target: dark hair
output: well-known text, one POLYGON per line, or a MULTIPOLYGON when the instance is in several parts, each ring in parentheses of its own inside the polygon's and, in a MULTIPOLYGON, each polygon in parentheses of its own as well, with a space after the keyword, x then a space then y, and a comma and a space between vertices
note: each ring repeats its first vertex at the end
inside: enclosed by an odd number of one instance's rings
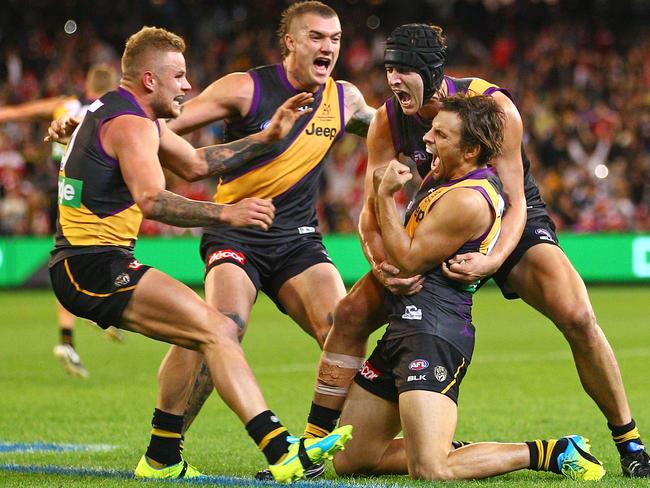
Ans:
POLYGON ((478 165, 484 165, 501 153, 504 138, 505 116, 503 111, 492 97, 483 95, 469 96, 460 94, 441 98, 442 106, 440 110, 456 113, 461 121, 461 148, 466 149, 480 146, 480 153, 478 159, 478 165))
POLYGON ((402 25, 394 29, 386 40, 384 56, 384 66, 399 66, 408 68, 418 73, 423 81, 424 94, 423 102, 431 98, 442 82, 444 65, 446 60, 446 41, 441 27, 420 23, 402 25))
POLYGON ((294 3, 284 10, 281 15, 281 20, 277 31, 282 57, 285 58, 289 53, 284 41, 284 36, 289 32, 292 23, 296 18, 306 14, 311 13, 318 15, 324 18, 338 17, 336 11, 327 5, 319 1, 312 0, 308 0, 294 3))

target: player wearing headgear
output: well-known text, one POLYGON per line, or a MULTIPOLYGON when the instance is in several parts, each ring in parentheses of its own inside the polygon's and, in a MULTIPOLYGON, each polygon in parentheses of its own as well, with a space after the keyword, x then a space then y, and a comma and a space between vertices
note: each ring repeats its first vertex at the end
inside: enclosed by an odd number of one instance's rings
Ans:
POLYGON ((496 169, 503 184, 507 205, 500 239, 490 255, 474 253, 452 256, 442 264, 445 276, 469 285, 493 275, 507 299, 519 297, 552 320, 569 342, 582 384, 604 414, 621 457, 623 474, 634 477, 650 477, 650 461, 630 412, 619 369, 613 352, 595 318, 585 285, 557 243, 554 225, 548 215, 531 172, 522 144, 523 127, 520 115, 507 90, 479 78, 454 78, 444 75, 445 39, 441 27, 423 24, 408 24, 397 27, 387 39, 385 54, 387 80, 394 95, 378 111, 368 132, 368 165, 366 173, 365 196, 359 227, 363 250, 373 270, 360 279, 337 307, 332 330, 325 344, 319 367, 313 406, 308 423, 326 433, 335 424, 355 371, 349 366, 365 355, 368 335, 386 322, 387 312, 384 303, 384 288, 397 295, 412 295, 422 290, 422 276, 416 275, 405 279, 385 249, 376 214, 376 196, 372 176, 375 170, 401 154, 413 159, 421 176, 428 171, 432 156, 426 152, 422 138, 439 109, 439 98, 461 92, 470 96, 482 94, 492 96, 506 116, 503 150, 490 164, 496 169))
POLYGON ((393 196, 413 176, 407 166, 391 159, 387 169, 375 171, 377 194, 377 214, 386 250, 405 274, 421 273, 425 277, 422 291, 409 297, 384 291, 389 323, 384 336, 359 372, 343 409, 342 420, 353 425, 355 436, 347 446, 347 452, 335 456, 335 470, 340 474, 407 472, 412 478, 432 480, 477 479, 526 468, 551 471, 573 479, 600 479, 604 473, 602 466, 589 452, 588 441, 580 436, 568 436, 558 440, 511 443, 480 442, 454 450, 450 448, 456 424, 459 389, 472 358, 475 336, 472 321, 472 290, 443 277, 440 264, 459 249, 488 253, 498 236, 503 208, 500 184, 488 162, 501 149, 504 122, 501 110, 491 96, 441 98, 442 105, 425 137, 426 147, 435 157, 430 171, 410 205, 402 225, 393 196), (401 430, 405 436, 397 442, 394 438, 401 430))

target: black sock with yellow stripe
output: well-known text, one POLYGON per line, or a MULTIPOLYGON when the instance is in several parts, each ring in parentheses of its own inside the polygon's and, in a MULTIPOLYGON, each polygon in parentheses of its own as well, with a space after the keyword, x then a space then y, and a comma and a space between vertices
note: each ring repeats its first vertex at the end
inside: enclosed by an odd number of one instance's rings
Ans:
POLYGON ((550 471, 560 475, 558 464, 558 457, 566 448, 569 441, 565 438, 557 440, 537 440, 526 442, 530 453, 530 464, 529 469, 540 471, 550 471))
POLYGON ((312 402, 307 424, 304 430, 304 436, 308 438, 319 438, 326 437, 335 428, 341 414, 340 410, 332 409, 318 405, 312 402))
POLYGON ((151 440, 146 453, 146 457, 153 462, 154 467, 163 467, 179 463, 181 459, 182 430, 185 417, 165 412, 156 408, 153 415, 152 424, 151 440), (156 463, 161 466, 155 466, 156 463))
POLYGON ((73 329, 65 328, 61 328, 60 331, 60 344, 67 344, 74 348, 73 337, 73 329))
POLYGON ((642 441, 634 420, 632 419, 630 423, 622 426, 615 426, 608 423, 608 426, 612 434, 613 439, 621 457, 631 453, 643 450, 644 445, 642 441))
POLYGON ((265 456, 269 464, 274 464, 288 451, 289 445, 287 438, 289 433, 272 411, 268 410, 259 414, 248 422, 245 427, 248 433, 258 446, 265 456))

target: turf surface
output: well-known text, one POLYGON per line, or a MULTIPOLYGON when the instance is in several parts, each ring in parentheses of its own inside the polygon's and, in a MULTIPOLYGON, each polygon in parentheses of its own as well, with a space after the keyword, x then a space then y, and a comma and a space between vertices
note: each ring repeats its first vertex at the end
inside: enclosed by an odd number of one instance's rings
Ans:
MULTIPOLYGON (((4 291, 0 291, 0 487, 63 486, 142 486, 142 482, 126 479, 146 447, 157 389, 156 370, 168 346, 129 333, 125 345, 110 343, 98 328, 80 321, 76 328, 76 346, 91 375, 87 380, 68 377, 51 353, 57 338, 53 296, 47 291, 4 291), (42 447, 68 445, 68 449, 42 447)), ((581 389, 565 339, 548 321, 522 303, 504 301, 495 288, 487 288, 476 295, 477 344, 473 363, 461 389, 457 439, 518 441, 580 433, 590 438, 594 453, 602 459, 608 472, 601 486, 647 486, 647 481, 622 479, 616 453, 603 417, 581 389)), ((244 348, 270 405, 293 432, 301 432, 309 405, 318 352, 315 342, 276 309, 267 298, 261 295, 252 314, 244 348)), ((592 287, 590 292, 598 318, 617 354, 635 418, 645 436, 650 440, 650 394, 646 375, 650 362, 649 291, 647 287, 592 287)), ((191 463, 213 476, 214 486, 246 486, 253 484, 251 475, 265 463, 236 418, 214 394, 200 414, 185 442, 185 455, 191 463)), ((536 486, 570 482, 553 475, 522 471, 486 481, 469 483, 493 486, 536 486)), ((397 476, 379 479, 337 480, 329 467, 324 481, 314 486, 359 485, 422 485, 397 476)), ((165 486, 170 483, 146 484, 165 486)))

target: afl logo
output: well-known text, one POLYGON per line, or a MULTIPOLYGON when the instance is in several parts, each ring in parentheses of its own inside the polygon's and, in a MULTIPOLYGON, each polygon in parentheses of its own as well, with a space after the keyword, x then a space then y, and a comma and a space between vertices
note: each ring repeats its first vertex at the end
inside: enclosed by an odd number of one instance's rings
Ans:
POLYGON ((263 130, 265 129, 270 125, 271 121, 270 119, 265 121, 260 125, 260 129, 263 130))
POLYGON ((429 366, 429 362, 427 360, 423 359, 416 359, 409 364, 409 369, 413 371, 419 371, 425 369, 429 366))

